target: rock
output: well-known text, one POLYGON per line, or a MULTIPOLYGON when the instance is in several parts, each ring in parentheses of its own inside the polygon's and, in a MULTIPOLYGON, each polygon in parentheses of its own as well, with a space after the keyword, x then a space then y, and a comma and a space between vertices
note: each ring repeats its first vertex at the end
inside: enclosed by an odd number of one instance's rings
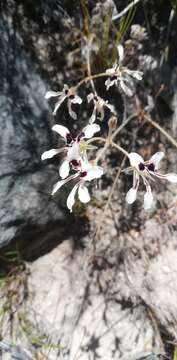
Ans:
POLYGON ((57 167, 53 165, 47 166, 41 162, 40 158, 43 151, 53 146, 53 138, 50 128, 52 124, 49 118, 49 109, 46 101, 43 97, 48 86, 46 81, 40 74, 35 58, 32 59, 25 49, 24 40, 14 26, 13 19, 10 14, 3 13, 0 22, 0 26, 3 32, 1 39, 0 75, 1 81, 0 87, 1 91, 0 100, 1 114, 0 151, 1 155, 0 168, 0 197, 1 201, 0 208, 0 248, 5 247, 9 244, 22 241, 25 247, 29 245, 33 247, 33 245, 42 247, 46 240, 49 242, 56 241, 60 238, 59 229, 64 218, 63 212, 56 201, 52 200, 50 193, 53 184, 57 179, 57 167), (10 48, 9 44, 14 44, 10 48))

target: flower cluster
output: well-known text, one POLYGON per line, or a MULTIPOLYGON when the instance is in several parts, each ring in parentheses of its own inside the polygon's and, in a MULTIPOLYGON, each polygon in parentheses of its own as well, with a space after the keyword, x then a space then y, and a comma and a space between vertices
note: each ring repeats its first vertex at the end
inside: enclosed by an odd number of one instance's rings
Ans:
MULTIPOLYGON (((103 168, 97 165, 98 160, 101 154, 105 152, 109 145, 115 145, 117 149, 123 152, 128 158, 131 166, 127 168, 123 172, 129 171, 133 171, 133 184, 126 195, 126 202, 130 204, 134 203, 137 197, 137 193, 141 178, 146 190, 144 197, 144 209, 147 210, 151 208, 153 203, 153 196, 150 183, 156 179, 166 180, 172 183, 177 183, 177 175, 173 173, 162 174, 159 171, 159 164, 164 155, 164 152, 156 152, 147 162, 138 154, 134 152, 129 153, 117 144, 113 143, 114 136, 116 131, 117 120, 115 116, 115 108, 97 94, 92 82, 93 92, 87 95, 87 102, 92 104, 93 108, 92 113, 87 125, 76 135, 63 125, 57 124, 52 127, 52 130, 59 134, 63 142, 62 148, 55 148, 44 152, 41 157, 42 160, 49 159, 61 153, 64 154, 63 160, 59 168, 59 174, 60 178, 53 188, 52 196, 62 187, 66 184, 72 182, 73 187, 67 198, 67 206, 71 213, 75 202, 76 194, 82 203, 86 203, 90 201, 90 195, 87 187, 87 183, 95 179, 99 179, 103 174, 103 168), (109 129, 107 139, 100 137, 94 137, 96 133, 100 132, 100 126, 95 122, 98 120, 103 120, 105 108, 107 108, 113 116, 109 119, 108 124, 109 129), (95 159, 89 160, 92 158, 88 152, 96 148, 91 144, 97 140, 105 143, 104 147, 95 159)), ((133 80, 142 80, 142 72, 135 70, 131 70, 123 66, 124 52, 122 45, 118 45, 118 60, 111 69, 107 69, 103 75, 107 77, 105 84, 108 91, 112 85, 117 85, 119 89, 129 96, 133 96, 133 80)), ((87 81, 91 80, 89 76, 76 86, 70 88, 66 84, 61 92, 48 91, 45 96, 46 99, 57 98, 53 113, 55 115, 63 102, 67 102, 68 111, 71 118, 77 120, 77 114, 72 107, 76 104, 81 105, 82 99, 77 93, 79 86, 87 81)))
POLYGON ((78 194, 80 202, 87 203, 90 199, 90 197, 87 189, 85 185, 85 181, 90 181, 101 177, 103 173, 103 169, 95 164, 94 165, 94 161, 89 161, 87 155, 87 150, 93 147, 84 140, 92 138, 94 134, 100 131, 100 126, 97 124, 89 124, 81 130, 77 136, 73 136, 67 127, 60 125, 55 124, 51 129, 56 132, 61 136, 64 141, 64 146, 59 149, 51 149, 43 153, 41 157, 42 160, 48 159, 62 152, 65 152, 65 157, 59 169, 59 174, 62 179, 56 183, 51 194, 55 194, 60 188, 62 186, 72 180, 77 179, 77 183, 71 192, 68 197, 67 205, 71 212, 73 206, 76 192, 78 189, 78 194), (68 177, 70 171, 74 172, 74 174, 68 177))

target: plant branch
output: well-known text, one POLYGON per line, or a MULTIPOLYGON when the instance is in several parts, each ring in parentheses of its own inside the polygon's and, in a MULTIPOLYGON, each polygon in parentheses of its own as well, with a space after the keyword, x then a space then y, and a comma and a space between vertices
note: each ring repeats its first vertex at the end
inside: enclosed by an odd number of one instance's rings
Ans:
POLYGON ((149 117, 146 115, 144 115, 144 119, 148 122, 153 126, 159 130, 177 149, 177 141, 165 130, 158 124, 149 117))

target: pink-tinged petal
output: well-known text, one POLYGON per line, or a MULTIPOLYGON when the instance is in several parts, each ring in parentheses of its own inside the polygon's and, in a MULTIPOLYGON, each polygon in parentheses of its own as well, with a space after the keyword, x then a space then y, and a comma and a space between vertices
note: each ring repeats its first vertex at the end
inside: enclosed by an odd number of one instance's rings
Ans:
POLYGON ((144 163, 144 159, 138 154, 134 152, 133 152, 129 154, 129 159, 131 166, 136 167, 134 168, 138 168, 138 165, 141 163, 145 164, 144 163))
POLYGON ((95 122, 96 118, 96 108, 95 105, 91 116, 89 120, 89 123, 92 124, 95 122))
POLYGON ((75 95, 73 99, 71 101, 72 103, 77 104, 81 104, 83 100, 77 95, 75 95))
POLYGON ((70 132, 68 128, 62 125, 59 125, 57 124, 53 126, 52 129, 52 130, 56 132, 61 136, 66 139, 66 135, 69 134, 70 134, 70 132))
POLYGON ((82 185, 80 185, 78 189, 78 194, 79 200, 83 203, 87 203, 89 202, 91 198, 90 199, 90 195, 88 191, 87 187, 86 187, 82 185))
POLYGON ((93 167, 87 171, 87 173, 83 178, 84 181, 92 181, 93 179, 97 179, 101 177, 103 174, 103 170, 102 168, 98 166, 95 166, 93 167))
POLYGON ((173 183, 177 183, 177 174, 173 173, 168 173, 170 174, 165 174, 165 179, 170 182, 173 183))
POLYGON ((68 176, 70 169, 69 163, 68 160, 64 160, 62 164, 59 169, 59 175, 60 175, 62 179, 64 179, 68 176))
POLYGON ((56 102, 55 107, 53 112, 53 116, 54 114, 55 116, 58 109, 67 97, 66 95, 61 95, 58 101, 56 102))
POLYGON ((83 132, 85 135, 84 137, 88 139, 91 138, 92 138, 92 137, 95 133, 100 131, 100 126, 97 124, 90 124, 86 126, 83 130, 83 132))
POLYGON ((62 149, 51 149, 49 150, 44 152, 41 156, 41 160, 49 159, 51 158, 62 151, 64 150, 62 149))
POLYGON ((149 163, 149 164, 153 163, 155 168, 156 171, 159 167, 159 164, 163 157, 164 157, 164 153, 162 152, 158 152, 156 153, 150 158, 149 163))
POLYGON ((124 49, 122 45, 120 43, 117 47, 118 54, 119 58, 119 63, 120 65, 123 61, 124 57, 124 49))
POLYGON ((72 208, 75 202, 75 198, 76 192, 78 188, 79 184, 76 184, 73 188, 69 195, 67 199, 67 206, 70 211, 71 212, 72 212, 72 208))
POLYGON ((87 95, 87 100, 90 104, 91 99, 92 101, 94 97, 94 95, 95 94, 91 93, 87 95))
POLYGON ((145 210, 149 210, 152 206, 153 202, 153 197, 150 187, 147 189, 147 191, 144 196, 144 208, 145 210))
POLYGON ((137 193, 137 189, 132 187, 127 193, 126 196, 126 202, 129 204, 131 204, 135 202, 136 201, 137 193))
POLYGON ((68 108, 69 114, 75 121, 77 119, 77 115, 76 112, 73 111, 71 107, 71 103, 72 104, 70 99, 68 99, 68 108))
POLYGON ((127 96, 131 97, 133 94, 132 90, 128 87, 122 79, 121 77, 120 79, 120 86, 121 88, 127 96))
POLYGON ((45 99, 50 99, 52 97, 56 97, 61 95, 61 92, 49 91, 47 91, 45 95, 45 99))

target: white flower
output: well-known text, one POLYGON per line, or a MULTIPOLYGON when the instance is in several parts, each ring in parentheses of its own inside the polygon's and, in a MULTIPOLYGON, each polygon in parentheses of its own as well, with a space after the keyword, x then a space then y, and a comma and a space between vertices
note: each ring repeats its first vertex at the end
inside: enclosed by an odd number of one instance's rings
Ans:
POLYGON ((57 97, 58 99, 55 105, 54 112, 53 110, 53 115, 56 115, 56 113, 61 104, 67 99, 67 104, 69 113, 71 117, 75 120, 77 119, 77 114, 72 110, 71 105, 74 104, 80 104, 82 103, 82 99, 76 94, 76 89, 73 87, 69 88, 68 85, 65 84, 63 89, 61 92, 49 91, 45 94, 45 97, 46 99, 50 99, 52 97, 57 97))
POLYGON ((150 184, 149 185, 149 180, 153 180, 156 178, 164 179, 168 181, 173 183, 177 183, 177 174, 172 173, 162 174, 158 171, 160 162, 163 157, 164 157, 164 153, 162 152, 158 152, 153 155, 150 159, 150 160, 145 162, 144 159, 138 154, 133 152, 129 154, 129 159, 131 167, 128 168, 128 170, 133 170, 133 186, 128 192, 126 196, 126 200, 128 204, 132 204, 136 199, 137 195, 137 191, 139 186, 139 181, 140 177, 141 177, 143 181, 146 188, 146 192, 144 196, 144 206, 145 210, 147 210, 151 208, 153 201, 153 197, 150 184))
POLYGON ((92 93, 90 93, 87 97, 88 102, 90 103, 92 100, 94 104, 94 107, 93 112, 90 118, 89 123, 93 124, 92 123, 96 120, 97 113, 99 115, 99 119, 102 120, 103 120, 104 116, 104 107, 106 107, 112 112, 114 112, 114 106, 110 104, 109 104, 107 100, 106 101, 97 95, 95 95, 92 93))
POLYGON ((79 200, 83 203, 86 203, 90 201, 90 195, 86 186, 85 187, 85 182, 100 178, 103 174, 103 169, 99 166, 95 165, 87 160, 84 161, 82 160, 76 174, 72 175, 66 179, 58 181, 54 186, 52 193, 53 196, 63 185, 64 185, 72 180, 76 179, 77 181, 70 193, 67 199, 67 206, 71 213, 75 200, 76 192, 78 192, 78 196, 79 200))
POLYGON ((59 173, 62 179, 65 179, 68 175, 71 167, 76 170, 76 169, 80 167, 80 163, 83 156, 84 157, 86 152, 87 146, 87 145, 84 141, 84 139, 88 139, 92 138, 95 133, 99 131, 100 131, 100 126, 97 124, 90 124, 85 127, 82 130, 75 138, 71 133, 68 128, 62 125, 53 125, 52 130, 56 132, 64 139, 65 143, 64 147, 60 149, 53 149, 46 151, 42 154, 41 159, 44 160, 50 158, 63 151, 66 152, 66 157, 61 165, 59 169, 59 173))
POLYGON ((143 80, 142 79, 143 72, 139 71, 130 70, 122 65, 124 57, 124 49, 122 45, 118 45, 118 49, 117 47, 118 52, 119 60, 114 64, 112 68, 106 70, 106 72, 109 76, 105 83, 107 91, 111 86, 115 85, 119 86, 123 91, 126 95, 130 96, 134 95, 132 90, 133 86, 133 79, 139 80, 143 80))

